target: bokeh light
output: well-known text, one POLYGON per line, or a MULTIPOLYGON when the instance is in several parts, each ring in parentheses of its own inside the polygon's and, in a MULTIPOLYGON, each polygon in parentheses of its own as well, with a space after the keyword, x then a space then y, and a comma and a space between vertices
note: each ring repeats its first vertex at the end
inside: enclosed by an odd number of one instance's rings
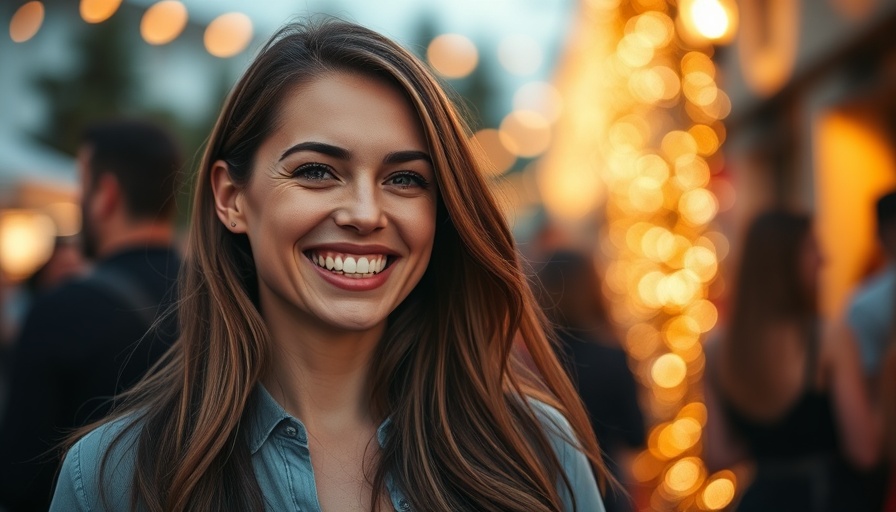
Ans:
POLYGON ((516 160, 516 156, 504 146, 499 133, 496 129, 483 129, 476 132, 472 138, 474 145, 479 147, 483 151, 481 157, 485 159, 485 164, 483 168, 486 172, 492 175, 499 175, 510 169, 516 160))
POLYGON ((207 27, 204 34, 204 44, 208 52, 216 57, 225 58, 235 56, 245 49, 251 41, 253 33, 253 27, 252 22, 245 14, 234 12, 223 14, 214 19, 207 27))
POLYGON ((11 19, 9 32, 11 38, 14 42, 21 43, 29 40, 34 37, 39 30, 43 23, 45 15, 45 9, 43 3, 39 1, 32 1, 24 4, 16 10, 11 19))
POLYGON ((678 355, 669 353, 658 357, 652 366, 651 372, 651 376, 656 384, 664 388, 672 388, 677 386, 682 383, 687 373, 687 367, 683 359, 678 355))
POLYGON ((499 132, 502 143, 511 153, 524 157, 532 157, 540 155, 547 149, 551 141, 551 129, 549 121, 539 113, 531 111, 515 110, 508 114, 501 123, 499 132))
POLYGON ((468 37, 458 34, 443 34, 434 38, 430 43, 427 49, 427 58, 434 71, 444 77, 453 79, 462 78, 468 75, 476 68, 478 61, 478 51, 474 43, 468 37))
POLYGON ((183 31, 187 24, 188 17, 187 8, 178 0, 163 0, 151 6, 143 15, 140 25, 140 33, 144 40, 151 45, 164 45, 176 39, 183 31))
POLYGON ((0 268, 8 279, 15 281, 27 277, 48 260, 52 254, 56 232, 56 227, 51 218, 46 214, 30 210, 8 209, 0 212, 0 268))
POLYGON ((81 0, 79 8, 80 14, 83 20, 88 23, 100 23, 108 19, 117 12, 123 0, 81 0))

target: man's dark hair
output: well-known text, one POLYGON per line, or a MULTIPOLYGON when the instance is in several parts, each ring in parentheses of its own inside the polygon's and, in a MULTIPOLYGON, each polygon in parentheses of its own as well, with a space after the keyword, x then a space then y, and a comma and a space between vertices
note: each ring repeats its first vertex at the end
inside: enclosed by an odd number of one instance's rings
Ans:
POLYGON ((876 203, 876 217, 879 227, 896 223, 896 191, 892 191, 885 194, 878 199, 876 203))
POLYGON ((126 210, 132 217, 141 219, 158 218, 163 219, 171 217, 174 210, 174 197, 178 181, 177 176, 182 164, 181 155, 178 145, 171 134, 160 126, 146 121, 118 119, 96 122, 85 129, 81 142, 91 149, 90 160, 88 164, 91 185, 95 184, 103 174, 108 173, 116 177, 124 197, 126 210))

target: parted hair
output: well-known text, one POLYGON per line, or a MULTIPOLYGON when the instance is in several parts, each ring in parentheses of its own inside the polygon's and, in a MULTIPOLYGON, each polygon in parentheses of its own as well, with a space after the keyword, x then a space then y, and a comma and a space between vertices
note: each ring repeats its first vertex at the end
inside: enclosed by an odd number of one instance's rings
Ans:
POLYGON ((376 419, 391 418, 390 434, 368 475, 374 491, 370 508, 377 510, 389 476, 405 493, 414 510, 556 511, 563 508, 558 484, 570 486, 530 400, 535 398, 557 408, 570 422, 576 443, 589 458, 602 486, 606 473, 585 410, 556 358, 545 333, 545 322, 533 299, 510 232, 470 149, 469 131, 436 79, 414 55, 380 34, 348 22, 328 18, 292 23, 279 30, 264 46, 229 95, 207 143, 197 176, 190 230, 180 284, 180 338, 147 378, 128 394, 117 415, 133 414, 139 427, 132 504, 151 511, 188 510, 264 510, 264 502, 253 471, 245 431, 254 389, 270 366, 271 338, 258 309, 258 280, 247 236, 230 232, 216 216, 209 174, 214 161, 225 160, 235 183, 247 183, 258 148, 279 123, 279 107, 287 95, 328 72, 349 72, 387 81, 404 93, 416 110, 426 136, 440 192, 432 259, 419 284, 389 317, 387 329, 374 354, 368 384, 371 411, 376 419))

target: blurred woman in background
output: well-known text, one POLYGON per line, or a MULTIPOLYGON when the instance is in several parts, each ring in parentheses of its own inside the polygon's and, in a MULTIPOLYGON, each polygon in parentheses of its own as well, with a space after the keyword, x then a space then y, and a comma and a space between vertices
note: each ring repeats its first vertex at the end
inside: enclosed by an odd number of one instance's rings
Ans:
MULTIPOLYGON (((604 452, 605 462, 617 480, 624 485, 632 497, 637 496, 631 472, 631 464, 637 451, 643 448, 646 440, 644 417, 638 401, 637 384, 629 367, 626 353, 621 347, 606 308, 597 271, 591 258, 579 252, 568 250, 559 250, 552 254, 538 273, 540 287, 535 293, 546 314, 556 328, 561 358, 587 409, 597 438, 604 452)), ((631 500, 626 496, 610 494, 604 498, 607 512, 632 511, 631 500)))
POLYGON ((867 510, 871 500, 860 491, 860 482, 855 470, 869 469, 877 463, 880 454, 881 432, 879 416, 871 408, 862 379, 857 346, 842 322, 823 329, 818 316, 818 275, 823 259, 808 216, 784 211, 770 211, 757 216, 747 231, 735 284, 730 318, 718 343, 707 347, 706 389, 709 420, 704 447, 706 461, 711 470, 746 461, 752 476, 736 510, 804 510, 808 511, 867 510))

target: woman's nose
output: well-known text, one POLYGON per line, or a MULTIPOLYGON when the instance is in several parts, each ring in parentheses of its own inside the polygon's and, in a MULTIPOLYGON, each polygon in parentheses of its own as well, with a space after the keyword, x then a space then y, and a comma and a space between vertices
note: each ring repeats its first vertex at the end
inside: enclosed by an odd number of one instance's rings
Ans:
POLYGON ((380 190, 373 184, 359 183, 351 188, 351 193, 345 195, 344 204, 337 208, 334 213, 334 219, 338 226, 356 230, 360 234, 365 235, 387 226, 387 217, 383 205, 383 200, 380 190))

